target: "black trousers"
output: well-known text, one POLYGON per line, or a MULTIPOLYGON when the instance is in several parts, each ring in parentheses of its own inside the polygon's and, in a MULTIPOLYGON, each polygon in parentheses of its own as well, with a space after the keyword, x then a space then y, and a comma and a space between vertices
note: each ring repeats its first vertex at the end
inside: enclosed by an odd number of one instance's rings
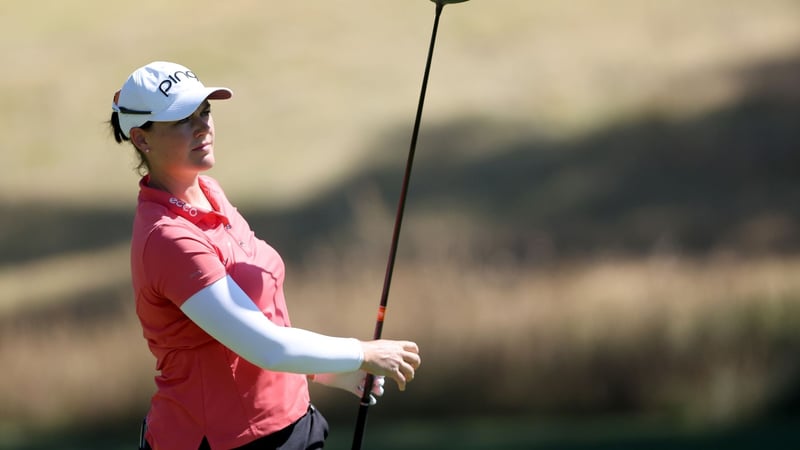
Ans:
MULTIPOLYGON (((316 450, 324 448, 324 442, 328 435, 329 427, 325 418, 313 405, 309 405, 308 412, 294 423, 283 429, 267 436, 258 439, 243 446, 230 450, 316 450)), ((204 437, 198 450, 212 450, 204 437)), ((144 446, 139 450, 152 450, 149 444, 142 439, 144 446)))

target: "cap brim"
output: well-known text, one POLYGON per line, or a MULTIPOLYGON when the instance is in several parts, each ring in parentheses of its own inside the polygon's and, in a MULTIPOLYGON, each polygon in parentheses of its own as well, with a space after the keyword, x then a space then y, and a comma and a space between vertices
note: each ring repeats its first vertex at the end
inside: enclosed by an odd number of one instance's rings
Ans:
POLYGON ((230 99, 232 96, 232 92, 230 89, 222 87, 213 87, 211 88, 206 88, 214 91, 210 94, 209 94, 207 98, 213 100, 221 100, 230 99))

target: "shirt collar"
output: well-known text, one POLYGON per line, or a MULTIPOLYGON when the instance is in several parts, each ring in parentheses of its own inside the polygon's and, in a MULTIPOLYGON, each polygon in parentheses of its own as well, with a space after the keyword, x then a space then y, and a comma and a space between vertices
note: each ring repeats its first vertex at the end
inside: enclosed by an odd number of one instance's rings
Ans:
MULTIPOLYGON (((150 175, 146 175, 141 178, 139 185, 140 189, 139 196, 139 201, 153 202, 161 205, 165 207, 175 214, 184 218, 195 224, 205 221, 215 222, 219 220, 226 225, 230 222, 225 215, 219 212, 199 207, 194 206, 174 196, 168 192, 153 188, 148 185, 150 179, 150 175)), ((201 188, 214 208, 220 209, 221 203, 218 199, 217 190, 210 186, 203 177, 199 177, 199 183, 201 188)))

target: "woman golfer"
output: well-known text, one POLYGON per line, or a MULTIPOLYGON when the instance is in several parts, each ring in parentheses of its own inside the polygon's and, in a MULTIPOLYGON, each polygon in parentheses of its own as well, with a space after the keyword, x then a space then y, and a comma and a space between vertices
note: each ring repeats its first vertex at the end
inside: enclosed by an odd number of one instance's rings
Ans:
POLYGON ((366 371, 377 376, 370 392, 381 396, 384 376, 395 380, 401 391, 413 378, 421 360, 415 342, 380 340, 363 342, 352 338, 331 337, 292 327, 283 293, 284 263, 276 251, 253 233, 248 224, 227 199, 219 183, 201 173, 213 167, 215 130, 209 100, 229 99, 233 93, 227 88, 205 87, 190 69, 171 62, 153 62, 134 71, 114 97, 111 121, 116 142, 131 141, 140 160, 141 178, 131 246, 131 270, 137 313, 150 349, 157 361, 156 392, 152 398, 142 447, 157 450, 233 449, 322 449, 328 429, 324 417, 309 403, 308 380, 352 391, 360 397, 366 371))

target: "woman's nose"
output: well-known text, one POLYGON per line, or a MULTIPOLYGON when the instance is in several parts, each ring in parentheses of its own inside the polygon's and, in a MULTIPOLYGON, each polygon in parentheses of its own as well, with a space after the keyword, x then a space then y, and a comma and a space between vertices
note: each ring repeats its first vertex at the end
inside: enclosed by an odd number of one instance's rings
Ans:
POLYGON ((199 135, 207 133, 211 127, 209 119, 201 117, 199 117, 194 120, 195 131, 196 135, 199 135))

